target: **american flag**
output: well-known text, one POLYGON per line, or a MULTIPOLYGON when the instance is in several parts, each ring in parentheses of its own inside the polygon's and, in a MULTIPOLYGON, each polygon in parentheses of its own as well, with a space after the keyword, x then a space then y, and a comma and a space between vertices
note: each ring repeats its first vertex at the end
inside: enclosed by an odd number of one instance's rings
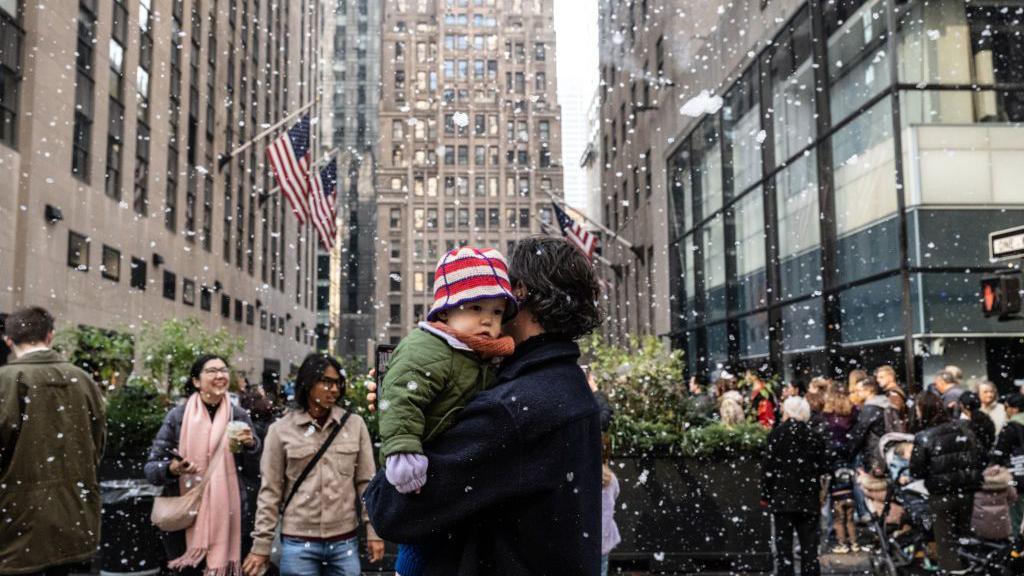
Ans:
POLYGON ((562 233, 567 239, 575 245, 586 255, 588 259, 592 259, 597 246, 596 237, 592 235, 573 219, 556 203, 552 202, 562 233))
POLYGON ((333 158, 321 171, 311 174, 310 191, 310 200, 312 221, 318 232, 325 249, 330 250, 333 246, 337 232, 334 202, 336 193, 337 173, 337 163, 333 158))
POLYGON ((311 214, 308 197, 310 192, 308 175, 310 160, 310 119, 308 115, 304 115, 299 122, 270 144, 267 150, 267 155, 281 190, 289 202, 294 213, 300 224, 305 224, 311 214))

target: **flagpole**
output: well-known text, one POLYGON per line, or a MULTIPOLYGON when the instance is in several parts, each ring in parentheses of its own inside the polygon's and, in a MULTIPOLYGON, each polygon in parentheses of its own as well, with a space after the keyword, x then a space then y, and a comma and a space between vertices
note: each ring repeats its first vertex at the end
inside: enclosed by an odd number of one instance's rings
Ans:
POLYGON ((298 109, 245 143, 241 145, 225 156, 221 157, 218 162, 218 170, 222 170, 235 156, 246 150, 254 144, 307 110, 315 104, 317 100, 316 98, 298 109))

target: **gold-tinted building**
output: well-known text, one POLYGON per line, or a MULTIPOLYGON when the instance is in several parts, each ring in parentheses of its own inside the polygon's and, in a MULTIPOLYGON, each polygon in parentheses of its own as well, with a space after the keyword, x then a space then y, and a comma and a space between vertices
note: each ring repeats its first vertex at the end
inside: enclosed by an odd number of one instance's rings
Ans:
POLYGON ((556 97, 553 0, 391 0, 385 5, 383 34, 378 185, 376 275, 378 341, 395 342, 425 316, 433 299, 434 270, 439 257, 446 251, 463 244, 494 247, 507 254, 517 239, 541 231, 541 220, 552 221, 549 194, 562 196, 562 180, 559 108, 556 97))

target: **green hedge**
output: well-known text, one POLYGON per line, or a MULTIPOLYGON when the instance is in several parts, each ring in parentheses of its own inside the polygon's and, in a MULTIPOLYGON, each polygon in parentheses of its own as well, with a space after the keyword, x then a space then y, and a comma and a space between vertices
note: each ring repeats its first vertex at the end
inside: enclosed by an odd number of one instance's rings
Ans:
POLYGON ((679 350, 669 350, 661 340, 653 336, 641 338, 631 337, 625 346, 611 345, 596 335, 582 343, 584 355, 600 391, 607 396, 614 412, 609 435, 614 453, 621 456, 674 455, 698 458, 725 458, 746 453, 757 453, 764 447, 768 431, 755 422, 746 422, 733 426, 727 426, 715 421, 715 415, 700 413, 690 401, 684 376, 683 352, 679 350))

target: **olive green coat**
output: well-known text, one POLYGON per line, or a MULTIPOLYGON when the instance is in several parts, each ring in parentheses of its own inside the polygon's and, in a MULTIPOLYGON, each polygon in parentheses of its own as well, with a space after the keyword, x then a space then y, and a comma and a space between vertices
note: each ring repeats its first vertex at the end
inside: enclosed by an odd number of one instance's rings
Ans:
POLYGON ((423 454, 422 444, 448 428, 457 412, 475 395, 491 386, 496 376, 496 369, 493 363, 483 360, 474 352, 460 342, 422 324, 420 328, 413 331, 400 342, 391 357, 384 380, 381 394, 379 426, 383 443, 380 453, 381 463, 391 454, 408 453, 423 454))
POLYGON ((22 574, 38 572, 48 567, 91 560, 99 544, 101 503, 97 472, 105 441, 104 405, 99 388, 84 371, 64 361, 53 350, 30 352, 0 369, 0 525, 0 574, 22 574))

